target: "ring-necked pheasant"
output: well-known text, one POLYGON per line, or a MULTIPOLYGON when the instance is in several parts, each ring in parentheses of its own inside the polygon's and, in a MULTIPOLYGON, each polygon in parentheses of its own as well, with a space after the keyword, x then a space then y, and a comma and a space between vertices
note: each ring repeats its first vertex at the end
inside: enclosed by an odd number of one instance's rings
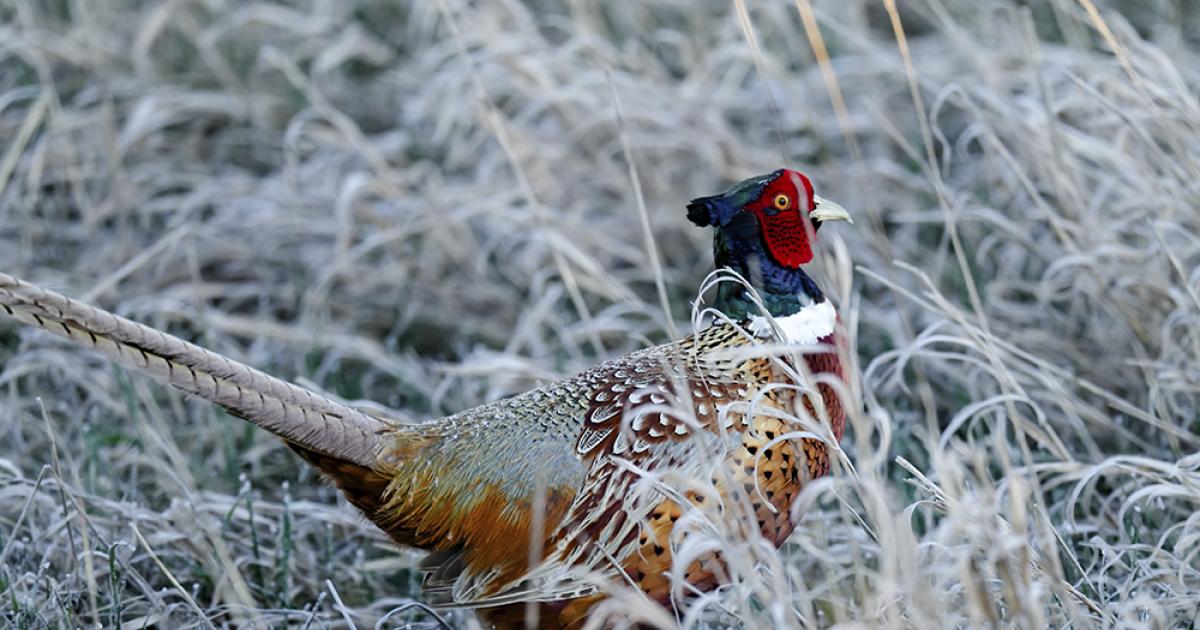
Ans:
MULTIPOLYGON (((426 424, 411 425, 373 416, 147 327, 0 273, 0 311, 83 344, 123 364, 134 366, 274 433, 339 486, 350 501, 399 543, 432 551, 423 564, 427 600, 439 606, 477 608, 496 626, 522 626, 528 601, 540 602, 540 626, 565 628, 578 624, 603 593, 603 581, 637 586, 654 600, 670 604, 672 554, 680 536, 672 532, 683 513, 740 515, 777 546, 794 528, 793 500, 806 481, 829 471, 829 444, 788 420, 799 416, 825 423, 833 440, 840 439, 845 422, 836 382, 841 380, 836 312, 801 266, 813 259, 812 242, 822 221, 850 219, 844 209, 815 195, 809 179, 794 170, 781 170, 741 182, 724 194, 696 199, 688 205, 688 218, 698 225, 715 227, 715 265, 736 272, 745 282, 719 282, 712 324, 680 340, 608 361, 574 377, 426 424), (758 343, 769 337, 807 348, 806 353, 764 353, 758 343)), ((718 584, 725 570, 719 552, 698 555, 682 573, 689 584, 701 589, 718 584)))

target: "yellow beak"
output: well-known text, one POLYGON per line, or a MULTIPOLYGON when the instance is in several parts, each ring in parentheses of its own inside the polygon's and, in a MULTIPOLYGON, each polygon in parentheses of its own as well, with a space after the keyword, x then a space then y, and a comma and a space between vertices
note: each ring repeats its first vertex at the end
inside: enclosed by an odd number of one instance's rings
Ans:
POLYGON ((810 213, 810 217, 815 220, 822 222, 827 221, 844 221, 853 224, 853 220, 847 210, 840 205, 836 203, 816 195, 814 195, 814 200, 817 208, 810 213))

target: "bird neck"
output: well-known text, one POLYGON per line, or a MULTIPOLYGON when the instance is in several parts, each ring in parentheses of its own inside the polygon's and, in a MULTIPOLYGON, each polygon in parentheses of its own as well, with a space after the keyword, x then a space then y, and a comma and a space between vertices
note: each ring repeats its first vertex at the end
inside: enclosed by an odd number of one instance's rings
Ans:
MULTIPOLYGON (((805 308, 824 301, 825 297, 812 278, 799 267, 789 268, 776 262, 759 247, 751 248, 738 247, 736 243, 727 242, 719 233, 714 245, 714 260, 718 268, 728 268, 740 274, 757 292, 766 310, 775 318, 781 318, 798 313, 805 308)), ((744 320, 761 313, 760 307, 751 299, 750 293, 742 284, 734 282, 723 282, 718 285, 718 293, 715 306, 730 318, 744 320)))

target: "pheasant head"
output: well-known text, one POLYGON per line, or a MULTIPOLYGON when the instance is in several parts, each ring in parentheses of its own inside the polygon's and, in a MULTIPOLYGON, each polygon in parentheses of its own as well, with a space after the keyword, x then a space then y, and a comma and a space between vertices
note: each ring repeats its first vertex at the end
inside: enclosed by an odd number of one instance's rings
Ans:
MULTIPOLYGON (((696 226, 715 226, 714 257, 717 267, 726 267, 738 272, 759 291, 772 315, 780 316, 790 315, 807 305, 824 300, 818 287, 800 267, 812 260, 817 231, 825 221, 851 221, 849 213, 839 205, 816 195, 809 177, 795 170, 779 169, 769 174, 746 179, 722 194, 694 199, 688 206, 688 217, 696 226)), ((742 318, 755 309, 744 290, 723 284, 718 296, 718 307, 728 315, 742 318)))

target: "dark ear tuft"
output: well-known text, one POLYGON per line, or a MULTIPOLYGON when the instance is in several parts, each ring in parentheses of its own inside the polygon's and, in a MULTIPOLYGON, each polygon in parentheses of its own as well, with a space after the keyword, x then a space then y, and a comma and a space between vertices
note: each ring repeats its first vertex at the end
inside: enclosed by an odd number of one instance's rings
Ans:
POLYGON ((691 201, 687 206, 688 214, 688 219, 698 227, 707 227, 712 225, 712 219, 709 207, 709 202, 708 198, 699 198, 691 201))

